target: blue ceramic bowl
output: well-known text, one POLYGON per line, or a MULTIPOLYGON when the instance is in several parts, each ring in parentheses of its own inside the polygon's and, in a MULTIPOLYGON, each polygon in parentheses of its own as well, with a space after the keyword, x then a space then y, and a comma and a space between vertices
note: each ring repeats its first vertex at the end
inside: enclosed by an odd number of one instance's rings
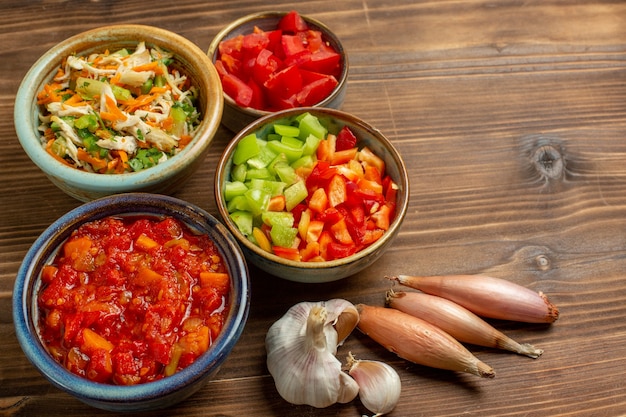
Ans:
POLYGON ((339 110, 311 107, 281 111, 264 117, 250 124, 236 135, 224 151, 217 166, 215 176, 215 200, 224 224, 236 238, 243 249, 246 259, 266 272, 290 281, 309 283, 320 283, 338 280, 357 273, 374 263, 392 243, 400 229, 408 209, 410 192, 408 174, 404 163, 400 155, 389 140, 378 130, 357 117, 339 110), (307 112, 319 118, 330 133, 336 133, 344 126, 348 126, 355 134, 358 139, 357 145, 360 149, 365 145, 386 162, 386 172, 398 186, 395 217, 389 228, 381 238, 366 248, 346 258, 323 262, 303 262, 288 260, 263 250, 248 239, 237 227, 230 217, 223 194, 225 182, 230 180, 233 154, 240 140, 250 134, 259 131, 281 119, 292 117, 307 112))
POLYGON ((108 195, 124 192, 147 192, 169 194, 177 190, 199 167, 204 159, 221 120, 223 109, 223 97, 220 79, 215 68, 204 52, 195 44, 179 35, 156 27, 137 25, 117 25, 98 28, 78 34, 61 42, 46 52, 30 69, 23 79, 16 96, 14 111, 14 121, 17 134, 22 147, 36 166, 40 168, 57 187, 78 200, 88 201, 108 195), (37 94, 54 76, 63 59, 72 54, 85 54, 119 49, 126 47, 134 49, 141 40, 145 42, 147 47, 157 46, 173 53, 175 60, 199 91, 198 103, 202 116, 202 120, 193 139, 179 154, 162 164, 139 172, 109 175, 86 172, 64 165, 49 155, 40 142, 41 132, 38 132, 40 108, 37 104, 37 94))
POLYGON ((248 317, 250 298, 249 276, 244 257, 237 243, 227 229, 212 216, 198 207, 172 197, 139 193, 131 193, 107 197, 84 204, 62 216, 43 232, 28 251, 18 272, 13 293, 13 318, 18 341, 27 358, 54 386, 97 408, 115 411, 138 411, 165 408, 188 397, 201 388, 203 384, 216 374, 240 337, 248 317), (172 216, 186 223, 192 229, 210 236, 221 253, 231 277, 231 310, 222 331, 209 350, 188 367, 173 375, 157 381, 133 386, 123 386, 95 383, 71 373, 52 358, 40 341, 37 327, 38 313, 36 298, 40 284, 39 278, 42 267, 52 260, 59 248, 73 231, 84 223, 110 216, 138 216, 172 216))
MULTIPOLYGON (((245 35, 253 32, 255 26, 263 30, 268 31, 275 29, 282 18, 288 12, 276 11, 268 11, 247 15, 234 21, 222 29, 211 42, 208 51, 208 56, 214 64, 219 54, 218 45, 224 40, 230 39, 240 35, 245 35)), ((311 17, 300 15, 310 28, 321 32, 324 40, 328 42, 334 49, 340 53, 342 58, 341 62, 342 72, 338 79, 338 84, 329 96, 315 105, 314 107, 341 109, 345 99, 349 67, 348 56, 339 39, 325 24, 311 17)), ((237 132, 255 120, 271 113, 270 112, 247 107, 242 107, 235 103, 234 99, 224 93, 224 111, 222 123, 233 132, 237 132)))

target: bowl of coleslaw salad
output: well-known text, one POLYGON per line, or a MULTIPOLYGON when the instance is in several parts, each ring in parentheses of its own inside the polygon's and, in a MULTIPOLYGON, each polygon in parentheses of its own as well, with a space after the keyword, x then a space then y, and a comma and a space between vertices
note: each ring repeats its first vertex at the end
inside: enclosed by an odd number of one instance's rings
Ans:
POLYGON ((188 39, 164 29, 142 25, 114 25, 93 29, 73 36, 52 47, 35 62, 23 79, 16 96, 14 110, 14 122, 19 141, 28 156, 57 187, 78 200, 89 201, 108 195, 134 191, 172 194, 200 167, 220 124, 223 110, 223 97, 221 83, 215 67, 202 50, 188 39))

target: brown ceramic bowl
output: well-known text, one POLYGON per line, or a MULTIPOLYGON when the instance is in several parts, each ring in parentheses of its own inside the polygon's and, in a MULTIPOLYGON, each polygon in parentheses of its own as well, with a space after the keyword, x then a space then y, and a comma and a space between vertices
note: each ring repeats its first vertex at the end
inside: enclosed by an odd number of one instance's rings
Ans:
POLYGON ((224 151, 216 168, 215 181, 215 200, 223 222, 240 244, 247 260, 263 270, 286 280, 309 283, 320 283, 338 280, 355 274, 373 264, 390 246, 400 230, 409 205, 409 181, 406 167, 400 155, 390 141, 378 130, 356 116, 334 109, 312 107, 287 110, 268 115, 252 123, 237 134, 224 151), (260 248, 244 235, 230 216, 224 194, 225 183, 231 180, 231 172, 233 156, 239 142, 250 134, 260 132, 277 122, 297 116, 307 111, 317 117, 330 133, 336 134, 343 126, 348 126, 357 137, 357 146, 361 148, 366 146, 384 160, 386 174, 390 176, 398 186, 395 216, 388 229, 376 242, 348 257, 324 262, 305 262, 288 260, 260 248))
MULTIPOLYGON (((214 64, 218 58, 219 52, 218 47, 221 41, 233 38, 239 35, 245 35, 253 32, 254 28, 257 27, 265 31, 276 29, 278 23, 288 12, 274 11, 267 11, 248 15, 234 21, 221 30, 212 41, 208 50, 208 56, 214 64)), ((320 31, 324 40, 330 44, 341 56, 341 73, 337 80, 338 84, 329 96, 313 106, 320 107, 340 109, 343 104, 346 92, 349 67, 348 57, 338 37, 323 23, 313 18, 301 15, 311 29, 320 31)), ((224 93, 224 112, 222 123, 233 132, 237 132, 258 118, 271 114, 271 112, 247 107, 242 107, 235 103, 234 99, 224 93)))
POLYGON ((221 84, 216 70, 204 52, 192 42, 175 33, 159 28, 140 25, 117 25, 97 28, 78 34, 59 43, 44 54, 31 68, 24 78, 17 93, 14 110, 14 121, 20 143, 35 165, 41 169, 55 185, 68 194, 82 201, 87 201, 112 194, 135 191, 169 194, 177 190, 197 169, 203 161, 220 123, 223 110, 223 100, 221 84), (63 164, 48 154, 42 144, 39 119, 42 109, 37 103, 37 94, 53 78, 63 59, 72 54, 82 55, 126 48, 134 50, 140 41, 145 41, 146 47, 158 47, 173 53, 173 57, 181 72, 188 76, 198 91, 197 103, 202 119, 191 142, 180 152, 165 162, 144 170, 130 173, 104 175, 80 170, 63 164))

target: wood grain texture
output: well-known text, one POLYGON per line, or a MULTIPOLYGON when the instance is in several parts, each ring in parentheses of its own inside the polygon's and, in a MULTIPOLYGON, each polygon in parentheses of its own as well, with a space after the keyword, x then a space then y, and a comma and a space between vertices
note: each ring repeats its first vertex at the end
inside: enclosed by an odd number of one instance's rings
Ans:
MULTIPOLYGON (((8 0, 0 3, 0 236, 0 415, 97 416, 109 413, 93 410, 51 386, 25 359, 15 338, 11 315, 11 295, 15 274, 28 247, 53 220, 80 204, 52 186, 21 150, 13 125, 13 101, 21 79, 34 61, 52 45, 80 31, 111 23, 141 23, 176 31, 206 50, 212 38, 226 23, 251 12, 273 9, 294 9, 317 18, 335 30, 349 53, 350 77, 344 109, 365 119, 389 137, 407 162, 411 184, 410 208, 401 231, 391 250, 366 271, 338 282, 315 286, 286 282, 253 269, 252 313, 241 339, 215 379, 183 404, 150 416, 237 416, 253 414, 259 416, 359 416, 368 413, 358 400, 322 410, 288 404, 279 397, 265 366, 264 336, 269 326, 296 302, 343 297, 355 303, 381 304, 390 283, 384 276, 398 274, 486 273, 547 293, 562 313, 553 326, 492 322, 513 339, 545 349, 538 360, 471 346, 470 350, 497 371, 493 381, 427 368, 405 362, 356 331, 339 350, 339 358, 352 351, 357 357, 384 360, 398 370, 404 386, 400 402, 390 416, 617 416, 626 414, 624 389, 626 352, 626 7, 624 1, 502 0, 417 1, 413 0, 278 1, 266 6, 244 0, 205 2, 187 0, 158 4, 135 0, 118 1, 8 0)), ((213 196, 213 175, 217 159, 233 134, 221 127, 203 167, 176 195, 217 214, 213 196)))

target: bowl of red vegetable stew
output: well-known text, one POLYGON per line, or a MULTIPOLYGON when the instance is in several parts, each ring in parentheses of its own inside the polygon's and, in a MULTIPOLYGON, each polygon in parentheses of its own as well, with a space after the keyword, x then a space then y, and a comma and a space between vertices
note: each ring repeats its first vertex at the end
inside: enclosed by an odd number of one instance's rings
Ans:
POLYGON ((86 201, 121 192, 147 192, 170 194, 180 188, 202 163, 220 123, 223 110, 223 94, 218 74, 205 52, 192 42, 179 35, 161 28, 142 25, 115 25, 96 28, 73 36, 52 47, 35 62, 23 79, 15 98, 14 121, 19 141, 27 154, 55 185, 68 194, 82 201, 86 201))
POLYGON ((43 232, 28 251, 18 272, 13 293, 13 316, 17 339, 27 358, 56 387, 97 408, 115 411, 140 411, 167 407, 188 397, 214 376, 240 337, 248 316, 250 297, 249 277, 244 255, 230 232, 210 214, 190 203, 168 196, 143 193, 125 193, 87 202, 62 216, 43 232))
POLYGON ((237 132, 256 119, 276 111, 298 107, 322 107, 340 109, 345 99, 349 66, 347 55, 338 37, 322 22, 292 10, 288 12, 273 11, 250 14, 231 23, 219 32, 210 45, 208 53, 218 72, 223 86, 225 102, 222 123, 232 131, 237 132))
POLYGON ((238 133, 223 152, 216 169, 215 196, 218 209, 224 223, 242 246, 247 260, 269 273, 288 280, 313 283, 333 281, 355 274, 375 262, 390 245, 399 231, 407 211, 409 200, 409 182, 405 165, 398 151, 380 131, 353 115, 334 109, 310 107, 280 111, 257 120, 238 133))

